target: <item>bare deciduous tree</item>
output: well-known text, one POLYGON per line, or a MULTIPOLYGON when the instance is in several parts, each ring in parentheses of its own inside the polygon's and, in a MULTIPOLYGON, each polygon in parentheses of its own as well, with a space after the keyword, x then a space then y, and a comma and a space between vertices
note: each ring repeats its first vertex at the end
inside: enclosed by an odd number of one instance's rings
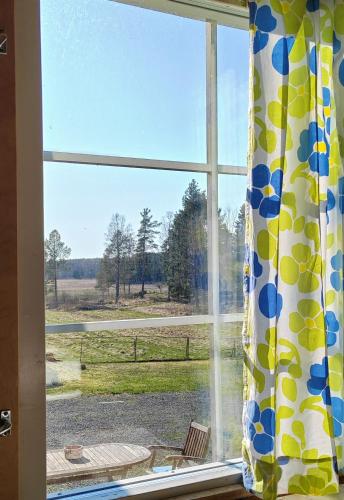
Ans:
POLYGON ((53 280, 54 286, 55 305, 58 306, 58 295, 57 278, 59 269, 71 255, 71 250, 61 239, 60 233, 55 229, 49 234, 49 237, 45 241, 45 250, 46 272, 48 278, 53 280))

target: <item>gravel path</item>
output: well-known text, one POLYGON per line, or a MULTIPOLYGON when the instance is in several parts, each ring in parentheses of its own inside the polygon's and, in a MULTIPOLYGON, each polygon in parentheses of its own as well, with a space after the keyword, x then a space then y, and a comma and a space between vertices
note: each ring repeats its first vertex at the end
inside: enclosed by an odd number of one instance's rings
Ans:
MULTIPOLYGON (((191 418, 209 426, 210 406, 209 394, 205 391, 166 393, 128 394, 96 396, 83 396, 70 399, 50 400, 47 404, 47 449, 62 448, 67 444, 75 443, 86 445, 110 442, 128 442, 142 445, 159 444, 181 446, 184 442, 191 418)), ((99 478, 47 486, 49 493, 85 486, 89 486, 99 483, 104 482, 105 478, 99 478)), ((231 399, 227 398, 224 409, 227 416, 233 418, 235 422, 240 423, 241 413, 241 398, 231 399)), ((144 463, 143 466, 134 467, 129 476, 145 475, 147 467, 144 463)))
POLYGON ((77 398, 48 401, 47 406, 47 449, 60 448, 69 443, 78 443, 84 445, 95 444, 105 442, 127 442, 144 445, 154 444, 181 445, 184 441, 191 418, 209 426, 209 394, 203 390, 195 392, 131 394, 94 396, 82 396, 77 398))

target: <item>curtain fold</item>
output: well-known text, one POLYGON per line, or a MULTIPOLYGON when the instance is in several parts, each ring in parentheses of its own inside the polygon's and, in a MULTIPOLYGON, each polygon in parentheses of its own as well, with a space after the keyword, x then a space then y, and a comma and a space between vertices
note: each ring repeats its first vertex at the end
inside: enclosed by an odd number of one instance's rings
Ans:
POLYGON ((243 336, 245 358, 244 381, 243 439, 244 483, 247 489, 267 500, 273 500, 280 494, 296 493, 317 496, 337 493, 339 488, 339 473, 344 467, 343 333, 343 251, 344 175, 343 170, 344 142, 344 0, 264 0, 249 2, 251 47, 250 60, 251 83, 249 171, 246 210, 246 257, 244 273, 245 313, 243 336))

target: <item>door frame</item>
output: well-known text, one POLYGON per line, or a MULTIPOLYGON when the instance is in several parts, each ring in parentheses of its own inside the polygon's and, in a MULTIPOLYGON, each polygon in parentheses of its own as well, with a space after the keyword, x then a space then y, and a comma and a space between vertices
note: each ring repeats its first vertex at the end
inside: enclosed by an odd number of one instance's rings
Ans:
POLYGON ((18 318, 17 323, 19 373, 18 378, 18 415, 19 419, 18 434, 18 494, 7 498, 25 500, 42 500, 46 498, 46 436, 45 371, 44 289, 43 173, 42 106, 40 19, 40 0, 5 0, 12 7, 14 32, 15 90, 16 147, 17 197, 17 295, 18 318))

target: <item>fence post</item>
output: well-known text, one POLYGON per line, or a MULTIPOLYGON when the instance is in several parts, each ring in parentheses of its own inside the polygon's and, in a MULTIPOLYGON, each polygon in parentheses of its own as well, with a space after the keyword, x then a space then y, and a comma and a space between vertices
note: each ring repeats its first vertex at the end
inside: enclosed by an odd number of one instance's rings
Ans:
POLYGON ((190 358, 190 338, 188 337, 186 337, 186 360, 189 360, 190 358))
POLYGON ((133 345, 134 349, 134 362, 138 361, 137 360, 137 335, 134 339, 133 345))
POLYGON ((83 337, 81 337, 80 346, 80 364, 82 364, 83 347, 83 337))

